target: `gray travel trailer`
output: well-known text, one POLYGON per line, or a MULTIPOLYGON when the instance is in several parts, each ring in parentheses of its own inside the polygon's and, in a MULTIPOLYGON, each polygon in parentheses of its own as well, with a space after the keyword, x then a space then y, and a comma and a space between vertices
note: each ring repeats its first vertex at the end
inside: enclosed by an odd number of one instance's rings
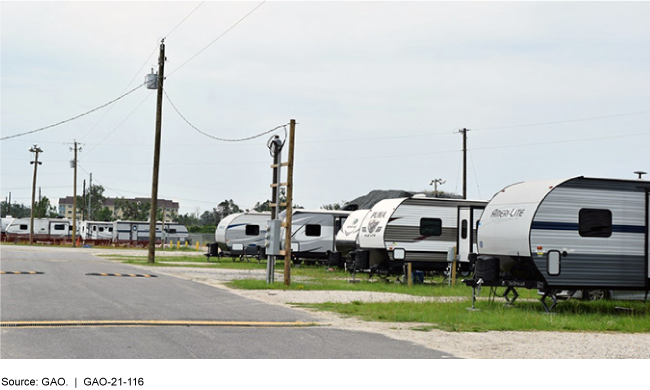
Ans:
MULTIPOLYGON (((119 220, 113 222, 113 243, 117 245, 143 246, 148 244, 150 237, 150 223, 146 221, 125 221, 119 220)), ((164 237, 165 243, 180 242, 183 244, 188 240, 188 233, 187 229, 184 225, 176 223, 167 223, 157 222, 155 235, 156 239, 156 243, 161 243, 164 237)))
POLYGON ((565 179, 516 183, 503 189, 491 199, 481 219, 478 231, 478 248, 474 277, 464 282, 471 286, 507 286, 505 296, 511 303, 517 298, 516 287, 541 290, 544 307, 549 311, 557 302, 557 294, 562 290, 641 290, 647 292, 650 287, 650 279, 648 226, 650 218, 650 181, 580 177, 565 179), (548 296, 554 302, 549 309, 545 302, 548 296))
MULTIPOLYGON (((351 213, 351 211, 339 210, 316 210, 294 209, 292 217, 291 244, 292 256, 295 262, 317 262, 329 259, 330 254, 336 250, 335 243, 336 235, 345 221, 351 213)), ((286 216, 286 210, 280 213, 279 219, 284 221, 286 216)), ((285 230, 283 228, 281 234, 282 242, 282 247, 284 247, 285 230)))
POLYGON ((271 214, 266 212, 261 213, 257 212, 247 212, 243 213, 230 214, 220 221, 215 232, 215 240, 218 247, 223 254, 231 256, 256 255, 260 250, 264 248, 265 235, 267 222, 271 219, 271 214))
POLYGON ((468 254, 474 251, 476 246, 476 225, 488 201, 425 197, 421 194, 410 197, 383 200, 374 205, 363 221, 359 235, 359 248, 355 254, 355 271, 397 275, 403 274, 405 263, 411 263, 413 270, 428 271, 445 271, 456 253, 459 270, 469 271, 470 264, 467 258, 468 254))

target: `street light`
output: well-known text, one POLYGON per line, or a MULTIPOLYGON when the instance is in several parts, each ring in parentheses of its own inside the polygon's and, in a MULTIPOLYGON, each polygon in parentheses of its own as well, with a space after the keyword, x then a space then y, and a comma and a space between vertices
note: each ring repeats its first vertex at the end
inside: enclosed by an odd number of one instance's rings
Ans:
POLYGON ((38 155, 44 151, 35 144, 29 151, 35 154, 34 160, 29 163, 34 165, 33 181, 32 190, 31 208, 30 225, 30 231, 29 242, 31 246, 33 244, 34 228, 35 199, 35 194, 37 171, 37 166, 41 164, 38 160, 38 155))

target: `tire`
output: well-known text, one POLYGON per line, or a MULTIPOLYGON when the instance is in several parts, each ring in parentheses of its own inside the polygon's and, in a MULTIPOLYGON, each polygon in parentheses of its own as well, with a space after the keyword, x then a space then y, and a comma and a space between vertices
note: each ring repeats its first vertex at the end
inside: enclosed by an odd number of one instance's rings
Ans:
POLYGON ((584 290, 583 293, 583 299, 585 300, 592 301, 603 300, 608 298, 608 291, 606 290, 599 289, 595 290, 584 290))

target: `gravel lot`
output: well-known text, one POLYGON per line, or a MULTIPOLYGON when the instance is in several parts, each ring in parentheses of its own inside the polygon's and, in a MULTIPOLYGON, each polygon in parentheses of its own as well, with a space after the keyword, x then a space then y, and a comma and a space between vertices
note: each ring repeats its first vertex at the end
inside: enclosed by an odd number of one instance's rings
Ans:
MULTIPOLYGON (((646 359, 650 357, 650 333, 642 334, 574 333, 560 332, 484 332, 480 333, 452 332, 433 330, 425 332, 413 330, 419 324, 409 323, 396 323, 368 322, 319 311, 310 311, 323 325, 354 331, 376 332, 395 339, 410 341, 430 348, 447 352, 459 358, 476 359, 646 359)), ((423 301, 431 298, 416 297, 400 294, 351 291, 307 291, 243 290, 229 289, 231 292, 267 303, 287 306, 302 310, 307 309, 292 306, 292 303, 349 302, 356 300, 368 302, 411 301, 423 301)), ((148 270, 155 273, 165 274, 207 284, 219 288, 225 288, 224 283, 232 279, 254 278, 265 279, 265 271, 249 271, 164 267, 156 267, 148 270)), ((282 280, 282 275, 276 275, 276 280, 282 280)))

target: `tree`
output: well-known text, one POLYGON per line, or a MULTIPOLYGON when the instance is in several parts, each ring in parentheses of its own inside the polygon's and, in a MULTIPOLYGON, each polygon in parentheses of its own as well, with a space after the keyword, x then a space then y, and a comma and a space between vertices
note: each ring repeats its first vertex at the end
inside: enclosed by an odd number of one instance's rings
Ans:
POLYGON ((229 200, 224 200, 223 202, 219 203, 216 209, 216 213, 219 221, 229 215, 234 213, 238 213, 243 212, 238 205, 236 205, 232 199, 229 200))
POLYGON ((31 208, 21 204, 14 203, 10 205, 5 201, 1 201, 1 217, 11 216, 15 218, 21 218, 30 217, 31 213, 31 208))
POLYGON ((330 204, 321 206, 321 209, 328 210, 340 210, 347 202, 342 200, 341 202, 337 203, 330 204))
POLYGON ((126 200, 123 197, 115 200, 115 207, 122 210, 122 218, 126 220, 145 221, 149 220, 151 206, 150 202, 143 202, 130 200, 126 200))
POLYGON ((185 214, 183 215, 179 215, 175 218, 175 222, 177 222, 189 228, 190 226, 194 226, 199 225, 200 221, 194 214, 185 214))
MULTIPOLYGON (((266 200, 264 203, 257 202, 253 210, 260 212, 270 212, 272 208, 271 207, 271 200, 266 200)), ((281 204, 287 202, 286 188, 282 187, 280 190, 280 197, 279 201, 281 204)), ((293 205, 293 209, 303 209, 303 207, 298 205, 294 203, 293 205)), ((286 210, 286 206, 281 206, 280 211, 286 210)))
POLYGON ((212 225, 216 226, 216 210, 215 208, 215 212, 205 211, 201 216, 199 220, 200 224, 204 226, 209 225, 207 226, 212 225))
POLYGON ((40 200, 36 201, 34 207, 34 218, 57 218, 58 214, 56 207, 52 206, 49 199, 44 195, 40 200))
MULTIPOLYGON (((88 189, 84 197, 77 195, 77 212, 80 214, 85 215, 87 220, 96 221, 108 220, 100 217, 107 214, 103 211, 104 207, 104 203, 106 199, 103 194, 104 192, 104 187, 100 185, 91 185, 88 189), (88 203, 90 200, 90 215, 87 214, 88 210, 88 203)), ((112 215, 110 215, 108 219, 112 219, 112 215)))

